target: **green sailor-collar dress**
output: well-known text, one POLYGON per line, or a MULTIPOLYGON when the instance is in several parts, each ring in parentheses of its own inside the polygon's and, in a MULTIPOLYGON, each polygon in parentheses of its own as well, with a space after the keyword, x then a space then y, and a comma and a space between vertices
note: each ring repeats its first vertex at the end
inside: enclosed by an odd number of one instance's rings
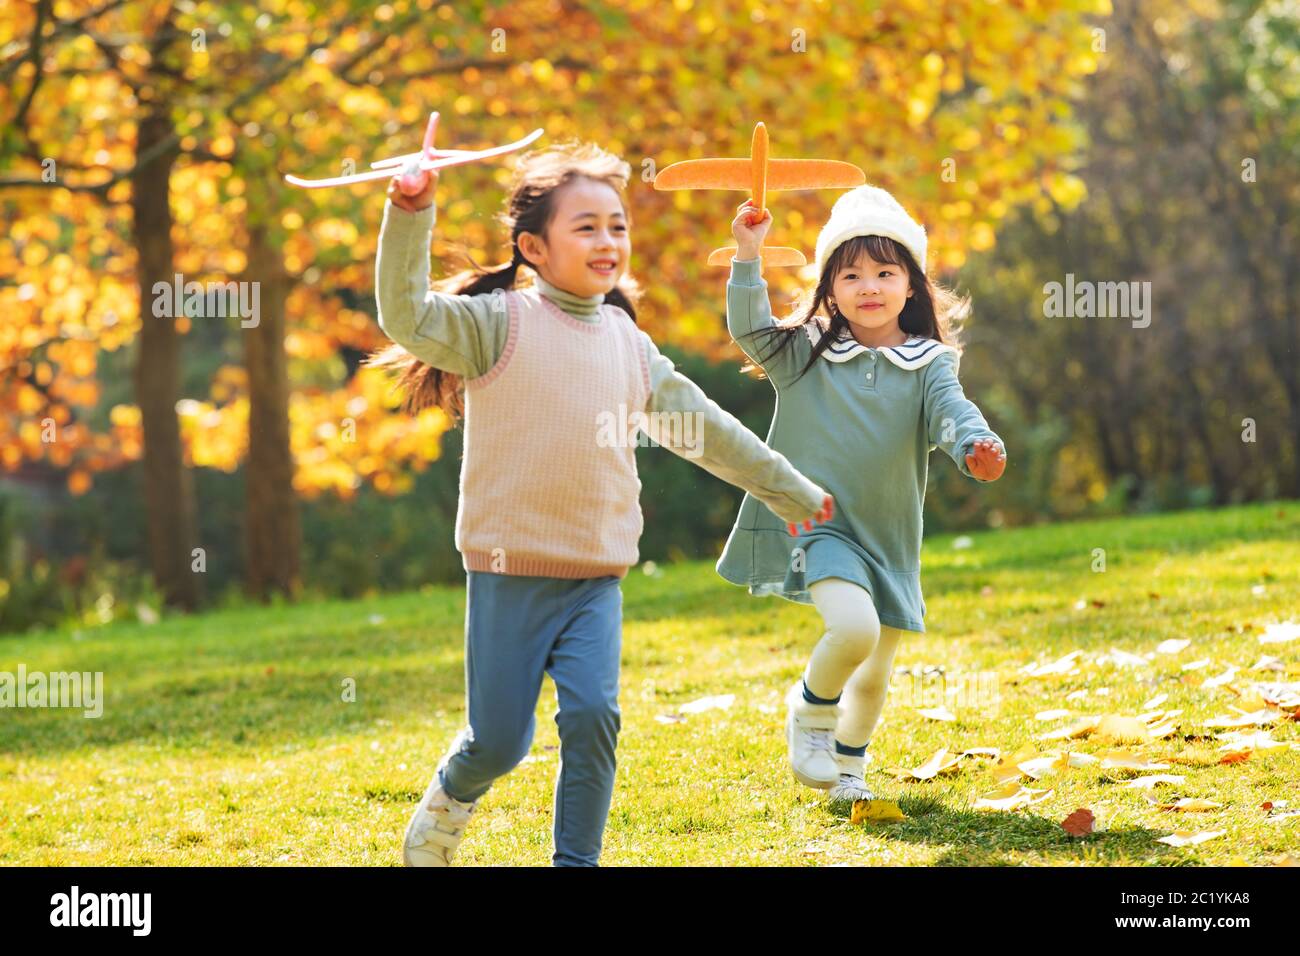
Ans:
MULTIPOLYGON (((947 344, 915 336, 897 347, 869 348, 849 336, 834 343, 798 382, 793 377, 807 362, 823 328, 808 324, 792 332, 794 342, 763 368, 778 395, 767 442, 801 472, 835 496, 835 517, 792 539, 783 521, 747 493, 716 569, 720 576, 759 595, 778 595, 799 603, 812 604, 808 586, 830 576, 857 583, 871 594, 882 625, 923 633, 926 609, 920 586, 920 554, 923 525, 922 511, 930 452, 941 447, 965 476, 974 478, 964 460, 978 438, 1001 439, 964 394, 958 378, 959 352, 947 344)), ((733 260, 727 300, 728 330, 752 361, 771 350, 762 334, 755 340, 746 333, 774 325, 766 284, 756 260, 733 260)))

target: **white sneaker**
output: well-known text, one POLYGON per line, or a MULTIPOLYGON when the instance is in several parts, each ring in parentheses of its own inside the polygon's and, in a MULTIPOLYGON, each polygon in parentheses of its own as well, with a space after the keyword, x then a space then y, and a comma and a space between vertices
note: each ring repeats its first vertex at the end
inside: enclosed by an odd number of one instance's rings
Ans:
POLYGON ((793 774, 802 783, 813 788, 824 789, 835 786, 839 773, 835 760, 833 739, 838 717, 839 705, 817 705, 809 703, 803 698, 803 682, 800 678, 787 695, 787 740, 789 760, 793 774))
POLYGON ((833 801, 876 800, 877 796, 865 784, 863 774, 866 758, 843 754, 836 752, 835 757, 839 773, 837 783, 828 791, 828 798, 833 801))
POLYGON ((440 867, 448 866, 463 836, 464 830, 477 801, 467 803, 454 799, 443 790, 436 774, 414 812, 404 838, 403 857, 405 866, 440 867))

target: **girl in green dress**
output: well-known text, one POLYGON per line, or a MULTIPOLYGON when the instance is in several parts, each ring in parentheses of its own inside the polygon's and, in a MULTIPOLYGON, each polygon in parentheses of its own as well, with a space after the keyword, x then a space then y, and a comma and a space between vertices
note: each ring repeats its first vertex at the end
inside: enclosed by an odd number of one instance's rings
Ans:
POLYGON ((838 799, 874 799, 863 779, 866 748, 884 705, 896 646, 903 631, 924 632, 925 607, 920 586, 922 511, 930 451, 940 447, 966 476, 981 482, 997 480, 1006 466, 1005 446, 957 380, 960 352, 952 327, 969 305, 926 276, 926 231, 883 189, 865 185, 841 195, 817 242, 818 281, 805 308, 780 323, 774 321, 758 256, 772 217, 745 202, 732 225, 738 245, 728 286, 727 319, 731 335, 777 391, 776 409, 767 439, 793 466, 830 492, 836 502, 834 518, 816 527, 787 527, 747 494, 716 570, 727 580, 752 592, 815 605, 826 626, 802 676, 787 696, 787 744, 795 778, 838 799))

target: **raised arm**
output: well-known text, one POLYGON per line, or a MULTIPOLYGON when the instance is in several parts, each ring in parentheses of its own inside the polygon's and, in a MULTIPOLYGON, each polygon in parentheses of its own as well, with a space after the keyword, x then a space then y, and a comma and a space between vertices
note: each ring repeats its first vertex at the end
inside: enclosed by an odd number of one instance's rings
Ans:
POLYGON ((946 351, 925 367, 924 410, 927 430, 931 446, 941 448, 955 463, 963 475, 981 481, 986 480, 972 473, 967 460, 980 439, 990 439, 997 442, 1005 454, 1005 446, 999 436, 991 429, 977 406, 965 397, 958 377, 959 359, 955 353, 946 351))
POLYGON ((677 372, 672 360, 662 354, 644 331, 640 332, 650 371, 649 427, 644 430, 658 443, 723 480, 751 493, 788 524, 829 518, 831 505, 827 493, 796 470, 786 459, 746 428, 740 421, 712 401, 694 382, 677 372))
POLYGON ((503 299, 489 294, 470 296, 431 291, 428 287, 430 268, 430 238, 435 219, 434 205, 411 212, 390 201, 386 202, 377 253, 375 284, 379 326, 388 337, 427 364, 467 378, 476 378, 490 370, 504 349, 508 331, 508 313, 503 299))
POLYGON ((771 214, 765 212, 763 220, 751 226, 747 219, 753 212, 751 199, 740 206, 731 228, 739 246, 731 264, 731 273, 727 288, 727 323, 729 333, 749 359, 764 369, 774 384, 793 376, 809 358, 812 347, 802 329, 774 333, 775 324, 771 310, 768 288, 761 275, 760 253, 762 241, 771 224, 771 214), (792 337, 792 341, 777 353, 775 349, 783 335, 792 337))

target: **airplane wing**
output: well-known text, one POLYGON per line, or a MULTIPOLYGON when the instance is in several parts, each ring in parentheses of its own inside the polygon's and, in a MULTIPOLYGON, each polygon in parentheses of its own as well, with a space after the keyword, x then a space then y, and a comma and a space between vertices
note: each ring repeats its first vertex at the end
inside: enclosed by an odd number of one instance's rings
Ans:
MULTIPOLYGON (((752 191, 754 180, 754 168, 752 159, 717 158, 689 160, 672 164, 659 172, 654 182, 655 190, 690 189, 721 189, 752 191)), ((809 159, 772 159, 767 162, 766 190, 793 190, 823 188, 847 188, 865 184, 865 173, 854 164, 840 161, 809 159)))
POLYGON ((768 164, 766 184, 768 190, 792 190, 822 188, 847 188, 865 184, 865 173, 857 166, 848 162, 812 159, 771 159, 768 164))
MULTIPOLYGON (((759 248, 759 254, 763 265, 778 267, 804 266, 808 263, 803 253, 796 249, 788 247, 764 246, 759 248)), ((730 245, 714 250, 709 257, 706 264, 713 266, 729 266, 737 251, 737 246, 730 245)))
MULTIPOLYGON (((544 130, 540 127, 518 141, 481 150, 455 150, 435 151, 436 155, 433 159, 419 153, 400 158, 413 160, 414 170, 427 171, 459 165, 508 153, 519 149, 533 142, 543 134, 544 130)), ((307 188, 317 188, 347 185, 374 180, 390 178, 395 174, 395 167, 389 164, 390 160, 380 160, 372 170, 349 175, 315 180, 305 179, 291 174, 284 177, 291 184, 307 188)))
POLYGON ((658 190, 687 189, 731 189, 748 191, 752 189, 754 169, 752 159, 709 158, 683 161, 671 164, 659 172, 654 181, 654 188, 658 190))

